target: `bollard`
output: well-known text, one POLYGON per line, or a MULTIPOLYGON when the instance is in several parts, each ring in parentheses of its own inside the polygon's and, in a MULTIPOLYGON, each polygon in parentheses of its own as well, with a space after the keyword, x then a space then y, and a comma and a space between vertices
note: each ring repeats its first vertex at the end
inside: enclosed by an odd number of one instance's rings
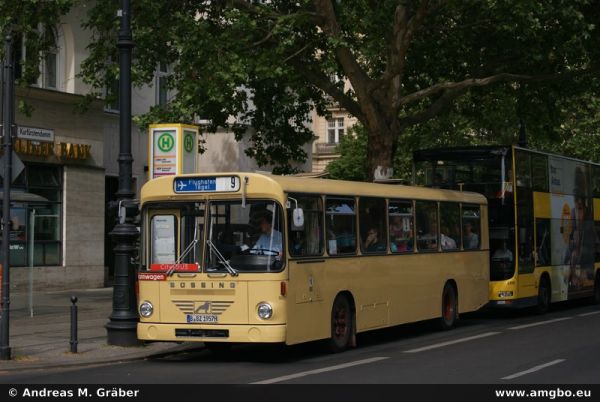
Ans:
POLYGON ((77 306, 76 304, 78 300, 76 296, 71 296, 71 326, 70 349, 71 353, 77 353, 77 347, 78 343, 77 336, 77 306))

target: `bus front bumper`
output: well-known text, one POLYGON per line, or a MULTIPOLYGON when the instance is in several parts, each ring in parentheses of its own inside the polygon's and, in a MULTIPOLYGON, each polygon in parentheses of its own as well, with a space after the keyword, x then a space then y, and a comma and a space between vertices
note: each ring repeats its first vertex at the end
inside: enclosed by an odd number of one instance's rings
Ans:
POLYGON ((286 325, 211 325, 143 323, 138 323, 137 328, 137 335, 138 339, 147 341, 206 342, 258 343, 281 343, 286 341, 286 325))

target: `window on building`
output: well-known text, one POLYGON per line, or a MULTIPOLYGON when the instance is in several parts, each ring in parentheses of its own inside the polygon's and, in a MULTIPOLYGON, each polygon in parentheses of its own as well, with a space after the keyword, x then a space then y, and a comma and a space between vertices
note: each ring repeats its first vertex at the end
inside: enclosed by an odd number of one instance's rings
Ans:
POLYGON ((414 223, 413 206, 412 201, 390 201, 388 206, 389 222, 389 228, 390 248, 393 253, 412 252, 414 249, 414 223))
POLYGON ((386 203, 384 198, 368 198, 364 197, 359 199, 359 219, 360 229, 361 249, 362 253, 366 254, 387 253, 387 241, 386 218, 385 214, 386 208, 386 203))
POLYGON ((168 65, 164 63, 160 63, 157 69, 156 78, 156 104, 164 108, 168 102, 168 77, 170 74, 170 70, 168 65))
POLYGON ((43 41, 49 45, 49 49, 45 52, 42 62, 43 66, 42 71, 43 71, 42 78, 42 85, 44 88, 57 89, 58 66, 59 56, 59 47, 57 39, 57 35, 53 28, 49 27, 45 28, 43 41))
POLYGON ((22 194, 14 198, 10 213, 10 257, 12 266, 26 266, 30 264, 33 256, 33 266, 56 266, 61 265, 62 235, 61 225, 62 221, 62 171, 60 167, 43 165, 26 165, 25 169, 14 182, 12 192, 22 194), (30 247, 33 242, 33 248, 30 247))
POLYGON ((105 91, 105 99, 106 101, 105 110, 111 112, 119 112, 120 108, 119 85, 119 78, 109 78, 107 81, 107 85, 105 91))
POLYGON ((416 218, 417 240, 417 250, 420 252, 437 251, 439 242, 438 239, 438 209, 437 202, 431 201, 416 201, 416 218))
POLYGON ((290 202, 290 207, 288 210, 288 218, 289 248, 291 256, 319 256, 323 254, 323 211, 322 200, 320 196, 309 196, 297 194, 292 194, 287 198, 290 202), (304 225, 295 227, 293 219, 293 211, 296 206, 296 200, 298 203, 298 207, 303 209, 304 219, 304 225))
POLYGON ((352 254, 356 254, 356 226, 355 199, 328 198, 326 201, 326 221, 327 243, 328 255, 352 254))
POLYGON ((335 144, 340 143, 344 135, 344 118, 333 118, 327 120, 328 130, 328 144, 335 144))

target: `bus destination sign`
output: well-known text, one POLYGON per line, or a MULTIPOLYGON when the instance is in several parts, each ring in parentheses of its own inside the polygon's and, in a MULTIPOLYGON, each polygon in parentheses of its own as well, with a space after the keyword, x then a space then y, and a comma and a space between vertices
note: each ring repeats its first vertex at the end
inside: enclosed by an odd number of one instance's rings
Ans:
POLYGON ((226 176, 224 177, 182 177, 174 179, 174 189, 175 193, 188 193, 211 192, 237 192, 240 188, 240 179, 236 176, 226 176))

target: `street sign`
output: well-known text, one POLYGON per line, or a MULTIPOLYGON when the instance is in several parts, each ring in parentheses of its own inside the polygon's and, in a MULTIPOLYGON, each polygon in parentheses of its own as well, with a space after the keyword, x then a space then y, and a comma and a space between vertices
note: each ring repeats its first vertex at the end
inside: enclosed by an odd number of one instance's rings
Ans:
MULTIPOLYGON (((18 176, 22 173, 25 167, 23 163, 16 153, 13 150, 12 155, 12 176, 11 183, 15 181, 18 176)), ((0 158, 0 166, 4 166, 4 156, 3 154, 0 158)), ((0 169, 0 177, 3 177, 4 172, 3 169, 0 169)))
POLYGON ((172 124, 160 124, 150 125, 149 130, 149 178, 152 179, 163 176, 178 175, 188 173, 196 173, 197 160, 198 154, 198 146, 199 128, 195 126, 174 123, 172 124))
POLYGON ((48 142, 54 142, 54 130, 41 128, 17 126, 17 138, 22 139, 33 141, 48 142))

